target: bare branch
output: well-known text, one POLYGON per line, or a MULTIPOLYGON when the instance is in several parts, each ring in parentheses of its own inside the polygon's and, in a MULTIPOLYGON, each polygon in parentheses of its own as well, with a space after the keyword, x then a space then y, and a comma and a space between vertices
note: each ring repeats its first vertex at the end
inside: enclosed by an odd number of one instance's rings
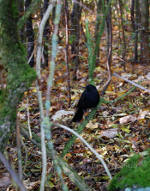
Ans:
POLYGON ((130 80, 126 79, 126 78, 121 76, 116 73, 113 73, 113 76, 115 76, 121 79, 122 79, 127 82, 133 85, 134 86, 139 88, 149 93, 150 93, 150 90, 145 88, 142 86, 130 80))
POLYGON ((3 163, 5 167, 8 171, 13 179, 19 187, 21 191, 26 191, 26 188, 25 187, 19 178, 15 171, 14 171, 9 163, 3 154, 0 152, 0 159, 2 163, 3 163))
POLYGON ((108 168, 101 155, 97 153, 97 151, 92 148, 82 136, 81 136, 76 132, 70 128, 60 124, 52 124, 58 127, 62 128, 70 132, 80 139, 91 151, 91 152, 95 154, 96 157, 100 160, 102 164, 105 169, 106 172, 110 179, 112 179, 112 177, 108 168))

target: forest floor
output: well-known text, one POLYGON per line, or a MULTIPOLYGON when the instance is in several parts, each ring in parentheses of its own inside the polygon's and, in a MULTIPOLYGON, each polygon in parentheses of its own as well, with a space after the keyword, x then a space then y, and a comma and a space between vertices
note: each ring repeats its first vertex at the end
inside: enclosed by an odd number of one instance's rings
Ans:
MULTIPOLYGON (((81 134, 84 139, 102 156, 113 176, 121 169, 130 156, 143 151, 150 147, 150 94, 140 88, 136 88, 125 96, 114 103, 111 102, 128 92, 133 86, 123 80, 113 76, 110 84, 107 89, 103 98, 109 102, 107 103, 103 103, 98 109, 93 119, 89 121, 81 134)), ((59 48, 59 55, 57 61, 54 82, 51 94, 51 101, 50 118, 59 123, 74 129, 80 124, 78 123, 71 123, 71 120, 75 111, 75 107, 84 88, 87 84, 88 75, 87 52, 83 46, 80 52, 80 63, 77 74, 77 81, 72 80, 73 72, 72 68, 70 69, 71 73, 71 107, 68 106, 67 73, 66 66, 64 62, 64 56, 63 51, 59 48)), ((70 151, 65 155, 65 159, 81 177, 83 177, 86 182, 93 191, 106 191, 109 183, 109 179, 101 163, 85 146, 78 138, 76 140, 70 151)), ((33 140, 21 137, 22 146, 23 168, 24 182, 28 189, 33 191, 38 189, 40 184, 42 164, 41 163, 41 152, 37 145, 35 145, 33 140)), ((20 129, 26 129, 27 132, 30 123, 31 128, 31 132, 40 137, 40 115, 35 84, 33 84, 29 91, 24 93, 24 98, 18 109, 18 118, 20 129)), ((117 53, 113 55, 112 72, 115 72, 128 79, 135 82, 148 89, 150 89, 150 67, 138 64, 125 63, 126 70, 125 72, 117 53)), ((94 74, 96 86, 100 94, 108 77, 106 66, 107 59, 103 52, 107 52, 101 47, 100 59, 100 63, 97 64, 94 74)), ((52 128, 52 136, 55 148, 58 153, 61 153, 65 145, 72 135, 66 131, 56 127, 52 128)), ((57 177, 55 176, 50 157, 48 155, 48 162, 46 190, 61 190, 57 177)), ((17 137, 15 131, 12 137, 12 142, 8 145, 8 149, 11 163, 17 168, 17 152, 16 141, 13 137, 17 137)), ((43 101, 45 101, 47 83, 48 69, 44 69, 42 72, 42 81, 40 89, 42 91, 43 101)), ((78 190, 73 183, 70 182, 68 177, 64 175, 64 178, 70 190, 78 190)), ((3 170, 1 173, 5 179, 9 177, 3 170)), ((13 186, 11 185, 8 190, 15 190, 13 186)), ((1 177, 0 179, 0 185, 2 184, 1 177)))
MULTIPOLYGON (((103 103, 98 109, 94 118, 88 122, 81 135, 103 158, 113 176, 117 173, 131 155, 141 152, 150 147, 150 95, 145 91, 137 88, 123 98, 113 103, 103 103)), ((88 67, 86 63, 80 64, 76 81, 72 81, 71 86, 71 108, 68 107, 67 74, 65 64, 62 68, 61 58, 57 63, 51 98, 51 104, 50 117, 59 123, 75 129, 80 123, 71 123, 76 104, 87 83, 88 71, 88 67), (65 115, 61 115, 66 111, 65 115), (57 114, 59 110, 60 115, 57 114)), ((68 154, 65 155, 65 159, 80 176, 84 178, 86 182, 93 191, 106 191, 109 181, 108 177, 101 163, 77 138, 74 144, 68 154)), ((41 150, 29 140, 22 138, 23 163, 23 169, 25 180, 25 184, 28 188, 28 190, 37 190, 40 184, 41 168, 41 150)), ((27 107, 29 110, 29 114, 31 131, 35 133, 40 137, 40 116, 36 89, 33 85, 28 92, 25 93, 23 101, 18 109, 18 117, 21 129, 25 128, 28 132, 28 120, 27 107)), ((141 85, 148 89, 150 88, 150 74, 147 67, 139 65, 134 65, 134 74, 130 63, 126 66, 127 70, 126 73, 117 61, 113 66, 114 71, 128 79, 137 83, 139 80, 141 85)), ((112 101, 129 91, 132 85, 120 79, 113 77, 111 82, 103 98, 108 101, 112 101)), ((70 138, 71 134, 59 128, 55 127, 52 130, 52 134, 55 148, 58 153, 61 153, 65 144, 70 138)), ((98 91, 102 92, 102 87, 107 79, 107 72, 103 64, 99 64, 96 68, 95 73, 95 81, 98 91)), ((51 163, 51 160, 48 156, 48 177, 46 185, 47 190, 61 190, 61 189, 54 174, 54 170, 51 163)), ((12 163, 17 167, 17 156, 15 142, 13 147, 12 145, 8 147, 12 163)), ((46 85, 46 81, 48 73, 46 69, 42 72, 43 80, 41 87, 43 94, 43 102, 45 99, 46 85)), ((70 190, 77 190, 72 182, 70 182, 68 177, 64 177, 70 190)), ((12 185, 10 190, 13 190, 12 185)))

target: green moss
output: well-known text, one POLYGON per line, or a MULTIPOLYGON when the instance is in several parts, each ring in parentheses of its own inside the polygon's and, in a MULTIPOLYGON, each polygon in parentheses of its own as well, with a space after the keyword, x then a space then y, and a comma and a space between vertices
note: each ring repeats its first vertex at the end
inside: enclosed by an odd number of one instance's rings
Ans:
POLYGON ((109 186, 109 190, 111 191, 115 191, 118 189, 123 189, 127 187, 132 187, 136 185, 138 187, 145 187, 150 186, 150 175, 149 177, 150 171, 150 151, 148 151, 146 155, 147 156, 135 155, 132 157, 130 159, 117 175, 113 178, 109 186))
MULTIPOLYGON (((25 49, 23 45, 19 40, 19 35, 17 26, 18 16, 18 11, 16 1, 5 0, 1 0, 0 3, 0 27, 1 25, 0 34, 0 47, 2 55, 1 56, 1 61, 4 67, 6 68, 7 72, 7 87, 4 94, 2 90, 0 97, 0 124, 3 125, 4 123, 4 128, 1 128, 1 132, 0 130, 1 136, 4 132, 7 127, 7 132, 11 132, 15 126, 16 120, 16 115, 17 107, 20 102, 25 91, 27 91, 33 81, 36 77, 36 74, 33 68, 30 67, 27 63, 26 58, 27 58, 25 49), (6 124, 8 123, 9 125, 6 124)), ((9 135, 7 134, 4 139, 6 140, 5 144, 6 143, 9 135)), ((4 141, 3 144, 4 146, 4 141)))
MULTIPOLYGON (((1 111, 4 105, 4 101, 6 97, 6 91, 4 89, 0 89, 0 111, 1 111)), ((1 118, 2 116, 2 114, 0 113, 1 118)))
POLYGON ((28 9, 25 13, 19 20, 17 24, 19 29, 21 29, 24 25, 31 14, 35 14, 34 13, 39 7, 40 9, 41 4, 41 0, 32 0, 32 1, 28 9))

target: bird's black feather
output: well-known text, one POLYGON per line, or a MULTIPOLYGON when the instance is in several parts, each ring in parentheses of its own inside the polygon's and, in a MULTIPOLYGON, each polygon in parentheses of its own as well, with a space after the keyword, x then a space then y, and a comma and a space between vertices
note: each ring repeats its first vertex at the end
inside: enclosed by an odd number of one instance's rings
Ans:
POLYGON ((81 120, 83 116, 85 110, 86 112, 86 109, 96 107, 98 105, 99 101, 99 94, 95 86, 91 85, 87 85, 79 100, 77 107, 77 111, 76 111, 75 115, 72 120, 73 122, 77 122, 81 121, 81 120))

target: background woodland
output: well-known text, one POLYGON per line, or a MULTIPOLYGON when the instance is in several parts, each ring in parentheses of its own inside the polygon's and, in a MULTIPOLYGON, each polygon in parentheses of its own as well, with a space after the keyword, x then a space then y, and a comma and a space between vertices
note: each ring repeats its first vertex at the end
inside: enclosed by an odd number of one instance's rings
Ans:
POLYGON ((150 190, 150 153, 149 149, 150 143, 150 61, 149 0, 95 0, 79 1, 43 0, 12 0, 0 0, 0 162, 0 190, 41 190, 84 190, 99 191, 115 190, 138 190, 146 188, 150 190), (84 89, 89 83, 96 86, 100 95, 100 101, 97 107, 87 111, 82 122, 76 123, 71 121, 76 109, 76 105, 84 89))

